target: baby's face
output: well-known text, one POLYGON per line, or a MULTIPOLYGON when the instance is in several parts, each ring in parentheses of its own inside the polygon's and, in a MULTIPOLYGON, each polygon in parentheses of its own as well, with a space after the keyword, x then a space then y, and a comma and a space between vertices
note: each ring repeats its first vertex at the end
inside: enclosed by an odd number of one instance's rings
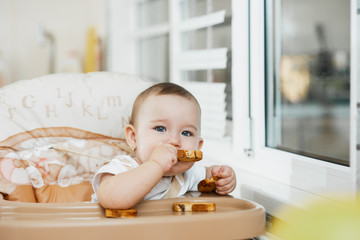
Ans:
MULTIPOLYGON (((143 104, 139 109, 135 128, 136 134, 136 155, 138 161, 143 162, 148 160, 154 148, 163 143, 168 143, 173 145, 178 149, 193 150, 197 150, 201 148, 202 142, 200 138, 200 111, 198 105, 192 100, 180 96, 172 95, 154 95, 147 98, 143 104)), ((189 162, 179 162, 165 175, 174 175, 187 170, 192 167, 193 163, 189 162)))

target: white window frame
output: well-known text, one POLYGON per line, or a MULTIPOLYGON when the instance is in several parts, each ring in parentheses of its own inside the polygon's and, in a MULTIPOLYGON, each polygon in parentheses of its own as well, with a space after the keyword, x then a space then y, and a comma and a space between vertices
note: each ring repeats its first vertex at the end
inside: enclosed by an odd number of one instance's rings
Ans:
MULTIPOLYGON (((356 91, 357 79, 358 79, 356 71, 351 71, 351 92, 350 115, 350 167, 347 167, 291 153, 270 148, 265 146, 265 104, 264 94, 259 94, 264 92, 264 65, 260 64, 265 62, 264 55, 265 51, 264 46, 264 1, 260 0, 252 0, 250 7, 250 39, 251 53, 250 57, 251 97, 251 110, 254 159, 253 157, 253 166, 246 168, 247 170, 273 180, 310 193, 328 198, 333 198, 335 193, 355 194, 356 190, 356 130, 357 112, 356 105, 357 95, 356 91)), ((356 53, 356 47, 357 43, 356 34, 356 0, 351 1, 352 8, 351 15, 351 25, 352 36, 351 43, 353 52, 356 53)), ((357 60, 356 54, 352 54, 352 62, 351 69, 357 69, 357 60)))

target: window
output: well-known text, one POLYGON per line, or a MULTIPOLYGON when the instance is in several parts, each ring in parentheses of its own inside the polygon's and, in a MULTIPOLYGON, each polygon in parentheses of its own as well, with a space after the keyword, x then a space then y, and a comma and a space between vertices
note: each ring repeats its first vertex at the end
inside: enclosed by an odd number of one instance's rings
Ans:
POLYGON ((318 196, 332 197, 333 193, 354 192, 354 180, 356 175, 355 164, 356 160, 355 117, 356 108, 354 94, 354 88, 350 88, 350 84, 356 86, 356 75, 349 71, 357 65, 349 54, 355 45, 352 33, 356 33, 353 2, 345 1, 302 1, 290 0, 286 1, 266 0, 264 1, 251 1, 250 6, 250 93, 251 130, 253 155, 251 164, 242 162, 247 170, 270 179, 318 196), (316 72, 321 67, 315 64, 318 58, 323 35, 326 36, 327 51, 331 52, 333 64, 330 72, 325 71, 324 76, 316 72), (290 76, 299 75, 293 79, 286 77, 287 64, 291 63, 293 72, 290 76), (322 27, 316 24, 321 21, 332 22, 330 27, 326 24, 322 27), (339 32, 337 23, 333 24, 332 21, 341 21, 334 16, 342 17, 339 32), (300 82, 295 88, 287 87, 286 84, 294 85, 300 82), (325 91, 321 99, 319 95, 319 91, 325 91), (337 14, 330 14, 333 9, 337 9, 337 14), (320 141, 328 141, 332 143, 325 145, 320 141), (342 62, 342 66, 335 64, 338 60, 342 62), (284 86, 294 91, 285 91, 284 86), (325 76, 329 80, 323 85, 325 76), (331 4, 339 4, 342 6, 335 6, 331 4), (343 141, 337 142, 342 137, 343 141), (304 142, 301 138, 307 138, 304 142), (310 17, 315 15, 316 19, 310 17), (313 9, 316 13, 311 13, 313 9), (329 14, 332 19, 328 19, 329 14), (310 138, 312 142, 309 146, 310 138))
POLYGON ((169 18, 167 9, 169 8, 168 4, 168 0, 153 0, 149 1, 139 1, 136 3, 137 15, 137 23, 136 30, 138 34, 138 39, 137 43, 138 47, 137 55, 138 67, 137 71, 139 75, 154 82, 159 82, 168 81, 169 77, 169 33, 169 18))
POLYGON ((179 0, 175 1, 161 0, 143 0, 136 1, 137 25, 135 30, 137 38, 137 74, 154 82, 169 81, 182 84, 196 96, 202 108, 202 135, 211 138, 219 139, 232 135, 227 130, 228 122, 232 120, 232 100, 231 95, 232 91, 231 78, 231 0, 179 0))
POLYGON ((267 1, 266 10, 266 115, 266 146, 314 158, 349 166, 350 152, 350 40, 350 0, 338 1, 319 0, 315 1, 289 0, 285 1, 273 0, 275 1, 267 1))

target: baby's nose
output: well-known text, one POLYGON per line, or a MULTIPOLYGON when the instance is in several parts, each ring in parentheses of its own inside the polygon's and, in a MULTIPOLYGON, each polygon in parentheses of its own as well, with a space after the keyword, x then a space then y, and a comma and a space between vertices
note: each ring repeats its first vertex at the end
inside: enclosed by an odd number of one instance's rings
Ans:
POLYGON ((179 148, 181 146, 179 137, 177 136, 172 135, 172 136, 169 137, 166 142, 167 142, 167 143, 179 148))

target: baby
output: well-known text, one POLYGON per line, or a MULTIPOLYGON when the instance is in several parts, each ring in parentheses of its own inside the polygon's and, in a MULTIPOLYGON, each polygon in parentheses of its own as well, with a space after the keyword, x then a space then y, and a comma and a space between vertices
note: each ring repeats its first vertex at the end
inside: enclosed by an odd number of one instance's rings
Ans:
POLYGON ((93 179, 93 188, 100 204, 105 208, 127 209, 132 207, 142 200, 149 200, 178 197, 190 191, 197 191, 197 185, 201 180, 214 176, 219 177, 216 187, 216 193, 223 195, 231 193, 236 185, 236 178, 233 169, 228 166, 215 166, 207 167, 199 166, 193 162, 178 162, 177 157, 177 149, 192 150, 200 150, 203 144, 203 140, 200 136, 201 120, 201 112, 199 104, 194 96, 181 86, 171 83, 160 83, 152 86, 141 93, 134 102, 130 123, 125 130, 127 144, 134 150, 134 158, 126 155, 118 156, 109 163, 98 170, 93 179))

